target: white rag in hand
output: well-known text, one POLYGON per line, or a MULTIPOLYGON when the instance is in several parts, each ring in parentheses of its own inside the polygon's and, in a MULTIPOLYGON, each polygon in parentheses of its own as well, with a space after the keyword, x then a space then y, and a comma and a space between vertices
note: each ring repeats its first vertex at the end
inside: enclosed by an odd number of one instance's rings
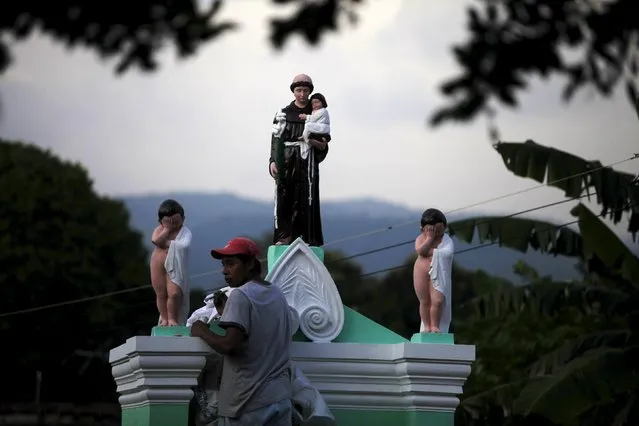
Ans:
MULTIPOLYGON (((191 327, 193 323, 199 320, 209 325, 215 318, 219 316, 218 312, 214 305, 214 298, 215 292, 206 296, 204 300, 204 306, 199 308, 193 312, 186 322, 187 327, 191 327)), ((225 293, 228 298, 233 288, 227 286, 219 290, 225 293)))

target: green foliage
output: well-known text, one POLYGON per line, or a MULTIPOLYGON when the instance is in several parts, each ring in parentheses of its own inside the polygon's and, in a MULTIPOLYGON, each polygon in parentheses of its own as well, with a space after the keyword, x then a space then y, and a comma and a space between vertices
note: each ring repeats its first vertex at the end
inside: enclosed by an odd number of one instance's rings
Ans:
MULTIPOLYGON (((123 73, 133 66, 145 71, 154 71, 157 67, 157 53, 169 43, 173 44, 181 58, 195 54, 202 43, 211 40, 233 28, 234 24, 227 22, 215 23, 214 19, 220 10, 221 2, 214 1, 209 9, 202 11, 197 1, 141 0, 130 4, 124 9, 114 12, 112 4, 100 2, 82 2, 62 0, 52 5, 44 3, 29 2, 3 5, 0 14, 3 18, 0 28, 0 35, 9 34, 19 40, 23 40, 37 30, 70 48, 79 45, 92 49, 105 58, 117 58, 116 73, 123 73), (126 19, 121 19, 124 13, 126 19)), ((0 43, 0 73, 10 62, 9 43, 0 43)))
POLYGON ((596 202, 602 206, 601 216, 609 218, 616 224, 622 220, 624 213, 630 214, 628 231, 634 235, 639 229, 639 187, 633 174, 616 171, 610 167, 604 167, 600 161, 588 161, 569 153, 535 143, 529 140, 523 143, 498 142, 494 147, 501 156, 506 167, 517 176, 533 179, 540 183, 546 183, 563 191, 565 196, 574 199, 580 198, 584 193, 595 198, 596 202))
POLYGON ((634 0, 591 1, 569 0, 560 1, 550 0, 482 0, 482 6, 468 7, 468 39, 464 44, 455 46, 452 51, 462 72, 441 85, 441 92, 451 99, 451 103, 435 112, 430 121, 435 126, 447 121, 470 121, 482 112, 492 113, 491 107, 496 103, 517 108, 519 95, 527 89, 529 80, 534 76, 546 78, 553 76, 566 77, 568 81, 563 93, 564 100, 569 100, 577 89, 590 86, 605 96, 610 96, 619 84, 624 84, 630 105, 639 113, 639 99, 636 88, 639 66, 638 38, 639 34, 639 15, 635 12, 636 4, 634 0), (566 51, 582 51, 577 59, 567 59, 566 51))
MULTIPOLYGON (((103 58, 117 58, 116 72, 121 75, 133 66, 147 72, 158 69, 157 54, 168 45, 172 43, 181 59, 196 54, 201 46, 236 28, 235 22, 215 20, 225 0, 214 0, 205 11, 204 3, 193 0, 140 0, 130 4, 120 13, 114 13, 110 3, 60 0, 55 5, 31 2, 4 4, 0 8, 0 35, 8 34, 19 40, 24 40, 38 30, 45 35, 71 48, 80 45, 95 51, 103 58), (128 19, 121 19, 123 12, 128 19)), ((318 44, 324 32, 337 30, 340 16, 346 15, 353 23, 356 19, 355 8, 362 0, 330 0, 318 2, 308 2, 300 0, 270 0, 276 4, 298 2, 296 10, 288 17, 271 19, 271 43, 278 49, 283 47, 286 40, 295 34, 300 34, 312 45, 318 44)), ((0 41, 0 75, 11 62, 10 43, 0 41)))
MULTIPOLYGON (((66 162, 34 146, 0 140, 0 271, 0 314, 130 289, 148 284, 147 253, 142 244, 140 234, 131 230, 127 211, 121 203, 95 194, 86 171, 80 166, 66 162)), ((4 347, 11 348, 0 355, 3 365, 11 365, 17 370, 23 369, 58 370, 62 364, 75 369, 80 361, 75 354, 76 350, 94 351, 109 343, 125 339, 153 323, 155 307, 147 302, 155 299, 152 290, 147 289, 65 306, 61 309, 52 309, 0 317, 4 347), (133 318, 147 318, 141 325, 132 322, 132 311, 139 315, 133 318), (23 338, 28 331, 29 338, 23 338)))
POLYGON ((582 252, 582 239, 579 234, 566 227, 559 227, 550 223, 515 217, 483 217, 479 218, 471 218, 449 224, 449 233, 468 243, 472 242, 476 234, 481 244, 491 243, 510 248, 525 253, 529 247, 538 251, 555 255, 574 256, 580 256, 582 252))
MULTIPOLYGON (((505 287, 495 292, 482 294, 464 304, 465 322, 457 336, 462 340, 477 342, 478 358, 468 382, 464 399, 457 414, 459 422, 466 425, 512 425, 533 424, 615 426, 630 424, 633 414, 639 413, 638 399, 639 379, 636 358, 639 353, 639 340, 635 331, 639 325, 639 260, 599 217, 608 216, 618 223, 621 219, 619 211, 631 212, 630 231, 636 233, 637 205, 636 181, 630 176, 562 152, 528 142, 524 144, 497 144, 507 167, 516 174, 543 182, 545 176, 569 196, 576 197, 593 188, 604 211, 597 216, 580 202, 572 210, 580 230, 568 239, 574 241, 572 255, 578 256, 588 279, 583 282, 554 283, 522 263, 515 265, 516 271, 527 278, 528 284, 521 287, 505 287), (570 166, 559 173, 559 163, 570 166)), ((495 226, 498 231, 483 232, 487 239, 496 240, 526 236, 525 225, 514 227, 495 226)), ((527 242, 533 248, 549 252, 538 239, 528 238, 527 242)), ((529 221, 527 234, 535 235, 536 222, 529 221)), ((564 254, 565 250, 553 250, 564 254)))

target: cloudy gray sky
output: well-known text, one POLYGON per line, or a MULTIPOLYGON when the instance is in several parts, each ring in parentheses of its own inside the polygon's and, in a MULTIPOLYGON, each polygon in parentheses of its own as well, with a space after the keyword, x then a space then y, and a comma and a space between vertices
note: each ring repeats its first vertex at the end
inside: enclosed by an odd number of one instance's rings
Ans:
MULTIPOLYGON (((262 0, 228 0, 222 14, 243 24, 240 30, 215 41, 190 60, 176 62, 172 50, 163 55, 161 72, 147 76, 134 71, 118 79, 113 72, 113 63, 102 62, 92 53, 81 50, 70 52, 44 38, 36 37, 15 47, 15 64, 0 82, 4 111, 0 134, 5 138, 29 141, 51 149, 60 156, 85 164, 99 192, 112 195, 133 194, 174 190, 231 191, 247 197, 272 200, 273 184, 266 171, 272 115, 292 99, 288 86, 294 74, 304 71, 312 76, 317 90, 325 94, 330 105, 333 135, 330 155, 322 166, 322 199, 334 200, 358 197, 375 197, 417 208, 435 205, 447 211, 534 185, 533 181, 515 178, 505 169, 498 154, 491 149, 483 119, 471 125, 451 125, 435 130, 426 127, 425 119, 441 101, 436 86, 456 71, 449 47, 464 38, 466 0, 428 2, 421 0, 370 0, 362 7, 360 24, 327 37, 319 48, 309 48, 302 40, 292 40, 283 53, 275 53, 267 41, 268 17, 281 10, 262 0)), ((498 122, 504 141, 535 140, 605 164, 623 159, 639 150, 636 136, 639 124, 623 97, 607 102, 585 92, 566 108, 558 98, 560 81, 536 82, 531 93, 523 98, 523 108, 513 112, 501 111, 498 122)), ((492 211, 512 211, 562 199, 560 193, 551 188, 481 206, 492 211)), ((537 212, 534 216, 564 220, 567 206, 537 212)), ((633 172, 639 169, 637 160, 617 168, 633 172)))

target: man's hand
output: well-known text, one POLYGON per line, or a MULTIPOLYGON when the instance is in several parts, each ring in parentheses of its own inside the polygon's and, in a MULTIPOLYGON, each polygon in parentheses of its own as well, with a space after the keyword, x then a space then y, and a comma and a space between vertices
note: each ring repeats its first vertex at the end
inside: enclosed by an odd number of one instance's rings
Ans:
POLYGON ((299 119, 304 120, 308 119, 307 118, 307 114, 302 114, 304 113, 298 115, 299 119))
POLYGON ((275 162, 271 162, 269 166, 269 170, 271 177, 275 178, 278 172, 275 162))
POLYGON ((193 323, 191 327, 191 336, 193 337, 197 337, 202 338, 207 335, 211 333, 211 332, 208 325, 203 322, 199 320, 193 323))

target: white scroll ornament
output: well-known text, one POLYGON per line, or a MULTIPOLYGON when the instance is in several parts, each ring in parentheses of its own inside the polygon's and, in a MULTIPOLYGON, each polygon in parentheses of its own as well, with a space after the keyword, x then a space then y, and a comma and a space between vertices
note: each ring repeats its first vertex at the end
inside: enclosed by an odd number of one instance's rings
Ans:
POLYGON ((296 310, 299 316, 299 326, 306 337, 315 342, 332 342, 340 333, 344 325, 344 310, 341 298, 334 282, 329 272, 325 266, 302 239, 298 237, 279 258, 265 279, 278 286, 283 292, 290 306, 296 310))

